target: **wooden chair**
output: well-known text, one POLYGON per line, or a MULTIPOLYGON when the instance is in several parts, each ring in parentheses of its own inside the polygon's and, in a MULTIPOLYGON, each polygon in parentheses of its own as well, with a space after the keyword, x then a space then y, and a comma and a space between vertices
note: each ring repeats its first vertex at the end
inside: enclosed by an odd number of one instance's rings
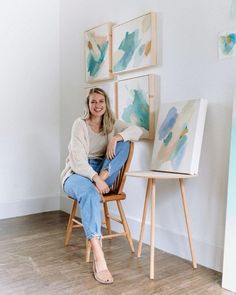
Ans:
MULTIPOLYGON (((102 236, 102 239, 111 239, 115 237, 124 236, 127 238, 131 251, 135 253, 131 235, 127 221, 124 212, 121 202, 123 200, 126 198, 126 194, 122 191, 126 180, 126 172, 128 172, 132 158, 134 149, 134 145, 131 141, 130 146, 129 154, 127 160, 121 169, 119 174, 109 193, 103 196, 103 201, 102 199, 103 204, 105 221, 102 223, 107 225, 106 226, 108 234, 102 236), (115 201, 117 205, 120 217, 120 219, 110 215, 108 208, 108 203, 115 201), (111 224, 110 220, 112 220, 121 224, 122 224, 124 231, 120 233, 111 233, 111 224)), ((77 219, 75 217, 77 205, 77 200, 75 200, 69 196, 67 197, 73 200, 70 216, 67 227, 67 230, 65 240, 65 246, 67 246, 71 238, 72 232, 73 229, 83 227, 82 223, 77 219)), ((86 239, 86 262, 89 262, 90 258, 91 247, 90 242, 86 239)))

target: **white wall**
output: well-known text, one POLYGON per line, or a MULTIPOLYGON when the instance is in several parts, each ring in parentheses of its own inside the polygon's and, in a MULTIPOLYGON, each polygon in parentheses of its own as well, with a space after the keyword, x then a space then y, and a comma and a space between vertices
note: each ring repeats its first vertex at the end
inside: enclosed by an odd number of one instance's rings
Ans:
MULTIPOLYGON (((161 101, 181 100, 196 97, 202 97, 208 99, 209 105, 198 178, 186 181, 186 188, 198 263, 217 270, 222 270, 223 243, 226 200, 226 191, 228 164, 228 151, 231 122, 231 110, 233 90, 236 80, 236 59, 218 60, 217 53, 217 33, 236 27, 236 22, 230 19, 230 0, 181 0, 177 1, 165 0, 131 0, 127 1, 103 0, 95 1, 61 0, 61 92, 62 96, 61 119, 61 159, 63 168, 69 140, 71 125, 75 118, 82 113, 84 94, 84 85, 83 34, 85 30, 108 21, 120 23, 150 11, 158 11, 159 66, 139 73, 156 73, 159 77, 159 89, 161 101)), ((167 181, 158 183, 157 188, 156 221, 156 247, 188 259, 190 258, 183 215, 177 183, 167 181)), ((131 229, 134 238, 138 239, 139 229, 145 189, 145 181, 129 178, 125 187, 128 197, 125 203, 125 210, 131 229)), ((152 144, 147 142, 140 142, 135 145, 135 153, 132 165, 133 170, 149 168, 151 158, 152 144)), ((62 197, 62 209, 68 210, 68 203, 62 197)), ((149 228, 147 224, 145 242, 149 241, 149 228)), ((127 77, 138 73, 131 73, 121 77, 127 77)))
POLYGON ((53 0, 20 0, 1 0, 0 5, 0 138, 0 218, 2 218, 58 209, 60 205, 59 164, 60 160, 59 139, 60 134, 59 127, 59 1, 53 0))

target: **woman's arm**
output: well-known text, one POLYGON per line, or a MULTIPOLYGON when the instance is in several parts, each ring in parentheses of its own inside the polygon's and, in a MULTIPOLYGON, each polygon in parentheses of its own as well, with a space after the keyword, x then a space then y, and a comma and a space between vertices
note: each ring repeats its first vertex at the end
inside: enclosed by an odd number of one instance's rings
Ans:
POLYGON ((124 141, 137 141, 141 138, 147 138, 148 132, 143 128, 133 125, 132 125, 120 120, 117 120, 114 126, 114 133, 115 135, 120 134, 124 141))

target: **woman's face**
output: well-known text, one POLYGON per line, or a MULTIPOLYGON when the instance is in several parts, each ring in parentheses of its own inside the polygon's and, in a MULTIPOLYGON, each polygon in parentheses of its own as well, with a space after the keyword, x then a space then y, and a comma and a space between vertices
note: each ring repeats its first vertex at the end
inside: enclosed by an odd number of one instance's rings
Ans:
POLYGON ((98 117, 103 116, 106 111, 106 106, 105 97, 101 94, 95 93, 93 93, 89 95, 89 108, 91 115, 98 117))

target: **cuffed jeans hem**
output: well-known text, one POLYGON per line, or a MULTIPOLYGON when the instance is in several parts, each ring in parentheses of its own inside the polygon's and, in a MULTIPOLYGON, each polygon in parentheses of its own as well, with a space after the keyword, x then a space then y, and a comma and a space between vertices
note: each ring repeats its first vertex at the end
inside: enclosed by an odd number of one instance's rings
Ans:
POLYGON ((99 239, 100 241, 102 239, 102 235, 100 235, 96 233, 95 234, 91 234, 85 238, 89 239, 87 240, 90 240, 95 237, 99 239))

